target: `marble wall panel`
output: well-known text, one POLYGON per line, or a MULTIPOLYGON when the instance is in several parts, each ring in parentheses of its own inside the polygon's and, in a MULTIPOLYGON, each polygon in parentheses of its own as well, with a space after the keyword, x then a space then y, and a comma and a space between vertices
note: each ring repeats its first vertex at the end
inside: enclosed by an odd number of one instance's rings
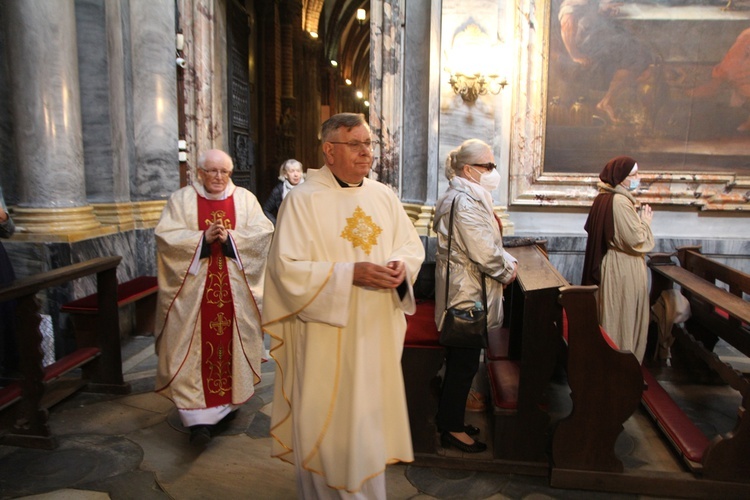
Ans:
MULTIPOLYGON (((123 232, 73 243, 35 243, 12 241, 5 241, 4 244, 18 278, 28 277, 39 273, 97 257, 119 255, 123 257, 117 269, 118 281, 123 282, 142 275, 156 275, 156 266, 155 257, 156 247, 152 229, 123 232)), ((40 302, 42 314, 47 314, 51 317, 55 334, 55 348, 58 356, 71 351, 74 346, 71 326, 67 315, 60 313, 60 307, 70 301, 96 292, 96 275, 91 275, 39 293, 37 297, 40 302)), ((121 327, 128 331, 132 320, 132 311, 122 310, 121 327)))
MULTIPOLYGON (((702 253, 708 257, 728 266, 750 275, 750 240, 736 239, 656 238, 653 253, 672 253, 679 247, 685 246, 700 245, 702 253)), ((547 240, 547 248, 550 261, 560 273, 570 284, 579 285, 583 268, 587 240, 585 236, 553 235, 530 234, 526 233, 523 237, 547 240)), ((434 262, 436 247, 436 238, 432 237, 426 242, 427 256, 425 262, 434 262)))
MULTIPOLYGON (((750 274, 750 241, 738 239, 706 239, 684 238, 660 238, 656 237, 653 253, 672 253, 679 247, 685 246, 700 245, 704 255, 721 263, 746 273, 750 274)), ((547 236, 550 260, 564 277, 572 284, 579 284, 582 271, 586 244, 586 236, 557 236, 547 236)))
MULTIPOLYGON (((438 182, 437 197, 448 188, 448 180, 442 175, 446 159, 449 153, 467 139, 478 138, 491 145, 498 163, 503 153, 502 149, 503 141, 502 94, 481 96, 474 102, 467 102, 454 93, 448 82, 450 75, 447 71, 440 71, 440 102, 438 161, 438 182)), ((471 25, 476 25, 492 39, 496 39, 504 21, 499 15, 497 0, 443 0, 442 5, 442 19, 440 39, 440 70, 450 65, 450 57, 454 37, 471 25)), ((502 193, 499 191, 492 194, 496 202, 501 202, 502 193)), ((504 171, 500 175, 507 175, 504 171)))
POLYGON ((156 244, 154 236, 154 228, 150 229, 144 229, 135 231, 136 240, 135 257, 135 261, 138 265, 137 272, 138 275, 148 275, 157 276, 156 251, 156 244))

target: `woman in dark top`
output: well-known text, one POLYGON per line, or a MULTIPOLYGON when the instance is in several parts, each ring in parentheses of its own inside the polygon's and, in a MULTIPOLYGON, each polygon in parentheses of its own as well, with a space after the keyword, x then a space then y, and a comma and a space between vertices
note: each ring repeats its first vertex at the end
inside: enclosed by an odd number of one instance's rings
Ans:
POLYGON ((279 207, 287 193, 294 187, 304 181, 303 167, 301 163, 294 159, 289 159, 282 163, 279 174, 280 183, 275 186, 263 207, 265 214, 271 222, 275 225, 279 207))

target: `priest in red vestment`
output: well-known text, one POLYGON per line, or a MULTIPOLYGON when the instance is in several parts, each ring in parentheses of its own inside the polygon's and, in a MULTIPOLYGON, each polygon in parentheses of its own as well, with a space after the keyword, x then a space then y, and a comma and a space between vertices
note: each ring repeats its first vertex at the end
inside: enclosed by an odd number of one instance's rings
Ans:
POLYGON ((175 192, 170 198, 154 231, 157 243, 159 288, 156 327, 156 351, 159 359, 155 390, 172 400, 177 407, 183 425, 190 429, 190 442, 204 446, 217 430, 216 425, 234 418, 235 410, 253 395, 255 386, 260 380, 263 347, 261 325, 261 304, 266 257, 273 230, 255 196, 247 190, 234 185, 231 180, 233 165, 230 156, 219 150, 209 150, 199 157, 196 182, 175 192))

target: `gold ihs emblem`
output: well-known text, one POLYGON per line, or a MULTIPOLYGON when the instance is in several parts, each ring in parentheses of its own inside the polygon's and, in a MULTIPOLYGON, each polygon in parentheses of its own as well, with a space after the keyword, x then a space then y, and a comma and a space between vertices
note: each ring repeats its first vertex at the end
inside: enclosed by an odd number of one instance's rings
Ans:
POLYGON ((207 227, 216 222, 222 222, 224 228, 228 229, 232 229, 231 225, 232 225, 231 221, 226 217, 226 212, 222 210, 211 211, 211 218, 207 218, 203 221, 207 227))

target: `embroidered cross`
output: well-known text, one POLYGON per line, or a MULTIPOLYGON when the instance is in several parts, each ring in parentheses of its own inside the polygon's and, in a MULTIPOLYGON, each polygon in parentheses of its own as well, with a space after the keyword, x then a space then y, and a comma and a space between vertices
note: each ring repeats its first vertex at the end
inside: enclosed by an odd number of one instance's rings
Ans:
POLYGON ((383 230, 357 205, 352 217, 346 219, 347 224, 340 236, 345 239, 351 241, 354 247, 361 247, 366 254, 369 255, 373 246, 377 245, 377 238, 383 230))
POLYGON ((217 335, 223 335, 227 327, 231 325, 231 321, 226 319, 223 312, 220 312, 214 321, 210 322, 210 327, 217 332, 217 335))

